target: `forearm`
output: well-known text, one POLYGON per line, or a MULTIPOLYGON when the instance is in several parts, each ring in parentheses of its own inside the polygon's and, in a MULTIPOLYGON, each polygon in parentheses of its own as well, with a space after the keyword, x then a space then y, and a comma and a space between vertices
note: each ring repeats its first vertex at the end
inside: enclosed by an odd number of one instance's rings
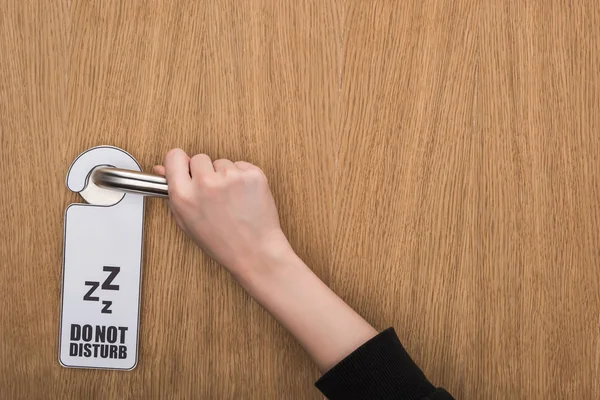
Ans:
POLYGON ((165 157, 165 166, 155 166, 155 172, 166 176, 169 186, 169 204, 176 222, 186 233, 216 261, 225 267, 246 290, 291 333, 304 348, 322 372, 327 372, 317 383, 318 388, 331 399, 362 398, 385 398, 430 399, 452 398, 436 396, 445 392, 436 391, 405 351, 394 332, 389 330, 380 334, 330 290, 294 253, 281 230, 278 213, 265 175, 258 167, 243 161, 234 162, 222 159, 213 162, 207 154, 197 154, 190 158, 182 149, 172 149, 165 157))
POLYGON ((252 268, 250 273, 238 280, 249 293, 292 334, 313 360, 322 372, 327 371, 365 342, 376 335, 377 331, 327 287, 293 252, 293 250, 277 257, 269 256, 259 261, 262 265, 256 268, 252 268))

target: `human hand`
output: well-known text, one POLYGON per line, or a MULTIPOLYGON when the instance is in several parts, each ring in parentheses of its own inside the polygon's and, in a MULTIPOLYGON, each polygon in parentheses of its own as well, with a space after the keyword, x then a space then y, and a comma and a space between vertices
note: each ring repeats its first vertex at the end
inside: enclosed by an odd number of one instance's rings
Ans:
POLYGON ((243 161, 234 162, 223 159, 212 162, 207 154, 197 154, 190 158, 182 149, 172 149, 167 154, 163 165, 154 166, 154 172, 166 176, 169 189, 169 205, 179 227, 200 247, 212 258, 222 265, 237 279, 243 278, 254 269, 267 267, 269 257, 276 257, 293 251, 281 230, 277 210, 265 175, 259 167, 243 161))
POLYGON ((324 373, 365 342, 376 335, 377 331, 329 289, 303 262, 292 250, 280 227, 277 210, 264 173, 256 166, 246 162, 232 162, 228 160, 212 161, 206 154, 198 154, 190 158, 183 150, 173 149, 167 153, 163 166, 154 166, 154 172, 166 176, 169 189, 169 204, 177 223, 204 251, 228 270, 242 286, 296 338, 324 373))

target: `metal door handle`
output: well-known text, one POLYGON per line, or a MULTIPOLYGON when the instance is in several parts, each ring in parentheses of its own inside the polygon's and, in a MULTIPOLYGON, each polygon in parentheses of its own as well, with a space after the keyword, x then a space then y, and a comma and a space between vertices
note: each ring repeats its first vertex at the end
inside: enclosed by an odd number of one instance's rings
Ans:
POLYGON ((91 178, 96 185, 104 188, 141 194, 149 196, 160 197, 168 197, 168 187, 166 179, 162 176, 123 169, 113 168, 108 167, 106 168, 99 168, 93 171, 91 178))

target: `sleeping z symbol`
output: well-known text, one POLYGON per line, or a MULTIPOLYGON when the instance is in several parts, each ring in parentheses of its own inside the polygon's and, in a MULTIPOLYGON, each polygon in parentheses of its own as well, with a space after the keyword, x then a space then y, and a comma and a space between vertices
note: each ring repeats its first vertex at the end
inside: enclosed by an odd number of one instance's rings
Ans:
MULTIPOLYGON (((109 273, 108 277, 104 281, 101 286, 101 290, 105 290, 118 291, 120 286, 112 283, 120 272, 120 267, 114 266, 103 266, 103 271, 109 273)), ((100 282, 94 281, 85 281, 85 285, 90 287, 89 291, 83 296, 83 301, 98 301, 101 299, 97 296, 92 296, 96 290, 100 285, 100 282)), ((101 313, 112 314, 112 310, 110 308, 112 304, 112 301, 107 301, 103 300, 102 303, 104 307, 102 308, 101 313)))

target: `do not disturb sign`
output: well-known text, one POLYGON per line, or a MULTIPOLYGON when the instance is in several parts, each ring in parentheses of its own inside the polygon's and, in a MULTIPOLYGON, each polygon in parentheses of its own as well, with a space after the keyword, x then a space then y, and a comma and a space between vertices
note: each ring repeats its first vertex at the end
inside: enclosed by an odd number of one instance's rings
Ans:
MULTIPOLYGON (((62 300, 59 354, 60 363, 66 367, 116 369, 132 370, 138 362, 138 341, 144 206, 144 196, 129 194, 118 194, 116 200, 113 193, 109 196, 116 204, 70 204, 65 214, 65 231, 62 300)), ((83 192, 90 185, 89 174, 97 166, 110 166, 139 171, 140 167, 126 151, 112 147, 104 146, 91 149, 79 156, 72 165, 67 178, 67 187, 76 192, 83 192)), ((98 198, 98 191, 107 190, 96 188, 95 196, 84 196, 87 200, 98 198)))

